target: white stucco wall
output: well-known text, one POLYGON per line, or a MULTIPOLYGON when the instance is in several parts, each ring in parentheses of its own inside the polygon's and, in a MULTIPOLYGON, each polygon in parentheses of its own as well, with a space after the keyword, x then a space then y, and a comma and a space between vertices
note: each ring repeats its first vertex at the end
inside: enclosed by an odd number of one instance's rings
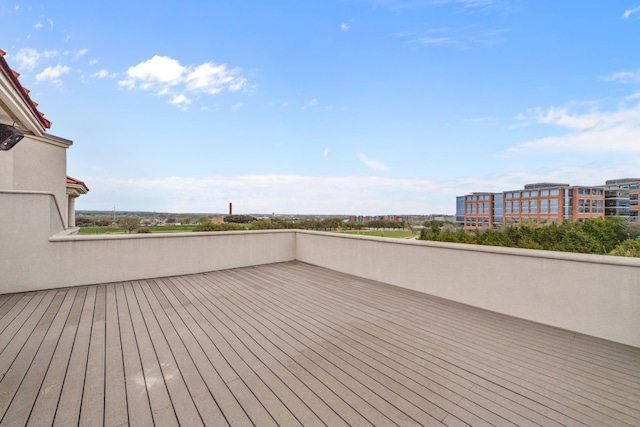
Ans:
POLYGON ((493 311, 635 346, 640 348, 640 259, 470 245, 340 235, 333 233, 314 233, 299 231, 296 240, 296 258, 300 261, 414 290, 493 311))
POLYGON ((52 288, 101 283, 195 273, 293 260, 295 256, 295 234, 287 232, 270 232, 266 231, 111 235, 80 235, 56 234, 61 228, 62 220, 58 212, 53 194, 26 192, 9 192, 0 190, 0 241, 3 245, 0 261, 0 294, 52 288))
POLYGON ((66 193, 66 150, 72 143, 68 140, 50 135, 39 137, 26 135, 15 147, 8 151, 0 151, 0 190, 14 190, 47 192, 54 194, 64 220, 63 229, 66 228, 68 203, 66 193))

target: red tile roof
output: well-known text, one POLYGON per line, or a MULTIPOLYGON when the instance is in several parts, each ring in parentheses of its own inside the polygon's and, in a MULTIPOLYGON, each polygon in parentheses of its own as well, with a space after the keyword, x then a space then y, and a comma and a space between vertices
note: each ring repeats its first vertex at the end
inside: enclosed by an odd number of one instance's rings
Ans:
POLYGON ((67 176, 66 179, 66 183, 68 184, 80 186, 84 188, 86 192, 87 191, 90 191, 84 182, 74 178, 67 176))
POLYGON ((18 79, 20 74, 10 68, 4 57, 6 53, 0 49, 0 72, 6 76, 13 84, 16 90, 21 96, 26 104, 43 127, 47 129, 51 128, 51 121, 47 120, 44 116, 37 108, 38 104, 32 101, 29 95, 30 91, 22 86, 18 79))

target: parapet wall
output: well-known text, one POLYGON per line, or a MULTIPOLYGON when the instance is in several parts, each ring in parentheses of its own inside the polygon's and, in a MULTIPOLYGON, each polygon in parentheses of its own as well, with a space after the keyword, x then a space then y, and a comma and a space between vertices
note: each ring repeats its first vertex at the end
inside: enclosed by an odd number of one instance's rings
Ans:
POLYGON ((640 260, 614 257, 379 238, 297 230, 113 235, 66 235, 58 232, 64 228, 52 194, 0 192, 0 241, 2 248, 0 259, 0 294, 187 274, 295 260, 418 291, 489 310, 634 346, 640 348, 640 260))
POLYGON ((197 273, 209 271, 288 261, 295 259, 295 233, 270 231, 145 234, 113 235, 67 235, 56 206, 54 194, 0 191, 0 242, 2 246, 0 260, 0 294, 64 287, 197 273))
POLYGON ((297 231, 296 259, 305 262, 350 274, 410 289, 485 309, 634 346, 640 348, 640 259, 446 243, 350 236, 340 234, 297 231))

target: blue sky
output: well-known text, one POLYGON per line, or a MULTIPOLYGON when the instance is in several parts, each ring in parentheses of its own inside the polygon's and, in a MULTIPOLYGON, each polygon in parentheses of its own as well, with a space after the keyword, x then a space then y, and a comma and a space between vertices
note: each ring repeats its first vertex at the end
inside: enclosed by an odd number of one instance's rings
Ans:
POLYGON ((640 18, 640 0, 626 1, 469 0, 177 1, 136 2, 115 0, 108 2, 3 1, 0 7, 0 48, 52 125, 50 133, 75 141, 68 153, 68 175, 84 180, 92 191, 77 200, 77 209, 191 212, 225 212, 230 201, 236 213, 342 214, 408 214, 455 213, 455 196, 471 192, 514 190, 527 183, 547 181, 596 186, 608 179, 640 176, 640 18))

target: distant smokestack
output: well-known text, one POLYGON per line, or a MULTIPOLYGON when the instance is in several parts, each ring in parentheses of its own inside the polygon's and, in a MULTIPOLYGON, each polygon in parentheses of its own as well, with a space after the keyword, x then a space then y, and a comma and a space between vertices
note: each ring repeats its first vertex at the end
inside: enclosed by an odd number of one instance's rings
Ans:
POLYGON ((232 213, 232 202, 230 202, 229 205, 229 216, 230 216, 234 215, 232 213))

